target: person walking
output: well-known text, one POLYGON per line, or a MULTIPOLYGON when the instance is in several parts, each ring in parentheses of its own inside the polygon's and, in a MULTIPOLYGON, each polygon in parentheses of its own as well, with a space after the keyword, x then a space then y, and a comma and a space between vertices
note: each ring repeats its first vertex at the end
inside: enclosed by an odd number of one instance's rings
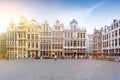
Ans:
POLYGON ((55 58, 55 62, 57 60, 57 56, 55 54, 54 60, 55 58))

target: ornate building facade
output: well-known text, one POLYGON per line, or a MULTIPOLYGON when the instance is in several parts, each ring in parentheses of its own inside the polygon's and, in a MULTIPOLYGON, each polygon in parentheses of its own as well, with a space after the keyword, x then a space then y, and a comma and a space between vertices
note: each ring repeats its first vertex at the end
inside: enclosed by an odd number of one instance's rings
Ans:
POLYGON ((102 36, 103 28, 102 28, 98 30, 96 29, 94 29, 93 40, 93 53, 102 53, 102 36))
POLYGON ((86 44, 85 46, 86 40, 86 29, 84 28, 80 28, 78 27, 78 23, 74 18, 70 23, 70 28, 68 30, 64 30, 64 53, 65 57, 72 58, 79 58, 80 56, 85 54, 86 52, 86 44))
POLYGON ((28 23, 28 26, 26 32, 26 56, 30 58, 30 57, 34 58, 40 56, 40 44, 39 46, 40 40, 39 42, 40 38, 39 35, 40 37, 40 28, 38 27, 40 27, 35 19, 31 19, 28 23))
POLYGON ((18 36, 17 29, 13 19, 12 19, 10 23, 9 24, 8 29, 7 27, 6 38, 6 57, 9 58, 17 58, 18 52, 18 46, 17 48, 18 42, 17 38, 18 36))
POLYGON ((103 48, 102 49, 104 53, 108 53, 115 54, 113 53, 117 54, 115 53, 120 53, 120 20, 115 20, 117 19, 113 20, 113 23, 112 21, 111 26, 105 26, 103 32, 103 48))
POLYGON ((0 33, 0 58, 5 58, 6 52, 6 33, 2 33, 1 35, 0 33))
POLYGON ((87 45, 87 53, 91 53, 89 54, 93 53, 93 36, 94 35, 90 34, 86 36, 88 37, 87 40, 86 45, 87 43, 86 47, 87 45))
POLYGON ((62 58, 64 55, 63 44, 64 36, 63 38, 64 33, 63 35, 64 26, 65 25, 61 24, 59 20, 56 20, 56 21, 53 27, 52 32, 52 54, 53 52, 52 56, 53 58, 55 54, 58 58, 62 58))
POLYGON ((113 20, 113 21, 110 26, 105 26, 102 28, 98 30, 95 29, 94 31, 93 38, 93 53, 97 54, 98 55, 102 55, 100 56, 108 58, 112 57, 113 59, 113 56, 118 55, 120 55, 120 20, 115 20, 117 19, 113 20))
MULTIPOLYGON (((48 22, 46 21, 43 23, 39 24, 35 19, 31 19, 30 21, 26 21, 28 20, 23 16, 22 15, 19 19, 19 23, 17 24, 15 24, 13 18, 11 21, 5 34, 6 34, 4 39, 5 39, 5 49, 6 57, 9 58, 33 58, 37 57, 52 58, 56 55, 59 58, 67 57, 72 58, 77 58, 86 53, 86 44, 85 46, 86 40, 86 29, 84 28, 80 28, 78 27, 78 23, 74 18, 70 23, 70 29, 64 29, 64 25, 58 20, 56 20, 55 25, 54 23, 53 27, 50 27, 48 22)), ((0 51, 2 48, 3 47, 0 47, 0 51)), ((2 42, 1 39, 0 41, 2 42)))
POLYGON ((48 23, 47 21, 43 21, 45 22, 41 24, 40 29, 40 45, 39 43, 40 47, 39 50, 40 48, 40 56, 44 57, 48 57, 46 58, 51 57, 52 49, 52 37, 51 32, 52 32, 51 28, 48 23))
POLYGON ((28 23, 27 19, 23 16, 21 16, 19 20, 19 22, 17 26, 16 33, 17 31, 17 45, 16 43, 17 47, 17 57, 19 58, 23 58, 27 57, 26 54, 26 33, 28 25, 28 23))

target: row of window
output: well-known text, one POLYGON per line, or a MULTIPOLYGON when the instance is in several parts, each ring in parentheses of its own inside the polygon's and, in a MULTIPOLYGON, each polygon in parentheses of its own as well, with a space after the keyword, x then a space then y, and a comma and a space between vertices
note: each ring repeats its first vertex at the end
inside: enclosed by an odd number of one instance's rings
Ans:
POLYGON ((120 29, 116 30, 111 33, 109 33, 103 36, 103 40, 107 40, 115 37, 120 36, 120 29))
POLYGON ((19 48, 18 51, 25 51, 26 49, 25 48, 23 49, 24 48, 19 48))
POLYGON ((69 38, 73 38, 75 36, 78 38, 85 38, 85 33, 77 33, 77 35, 73 35, 73 33, 65 33, 65 37, 69 38))
POLYGON ((33 28, 30 29, 30 28, 26 31, 31 32, 37 32, 38 30, 39 29, 33 28))
POLYGON ((16 46, 16 44, 17 46, 16 41, 12 40, 8 40, 7 42, 6 40, 6 45, 9 46, 16 46))
POLYGON ((85 46, 85 41, 65 41, 65 44, 63 45, 68 46, 85 46))
POLYGON ((95 37, 93 40, 93 43, 96 43, 101 42, 101 36, 97 36, 99 37, 95 37))
POLYGON ((46 37, 51 36, 51 32, 42 32, 41 31, 40 36, 48 36, 46 37))
POLYGON ((29 42, 27 43, 28 47, 29 48, 38 48, 38 42, 29 42))
POLYGON ((43 43, 51 43, 51 39, 41 39, 40 42, 43 43))
POLYGON ((63 39, 52 39, 52 42, 63 42, 63 39))
POLYGON ((17 33, 15 32, 10 32, 8 33, 7 33, 6 37, 10 38, 8 37, 13 38, 17 37, 17 33))
POLYGON ((56 26, 55 29, 56 30, 60 30, 60 27, 56 26))
POLYGON ((25 41, 21 40, 18 42, 18 46, 25 46, 25 41))
POLYGON ((62 38, 63 34, 62 32, 52 32, 52 35, 53 37, 58 36, 56 37, 61 36, 62 38))
POLYGON ((52 47, 54 49, 62 49, 63 47, 63 45, 61 44, 53 44, 52 47))
MULTIPOLYGON (((38 39, 38 34, 27 34, 27 39, 38 39)), ((42 32, 41 31, 40 36, 47 36, 47 37, 51 36, 51 32, 42 32)), ((26 34, 22 32, 19 32, 18 34, 18 38, 26 38, 26 34)), ((52 32, 52 37, 57 36, 61 36, 62 38, 63 34, 64 33, 59 32, 61 33, 55 32, 53 34, 52 32)), ((78 33, 76 36, 76 37, 81 38, 85 38, 85 33, 78 33)), ((73 38, 74 35, 71 33, 66 33, 65 35, 65 39, 66 37, 69 38, 73 38)), ((17 39, 17 34, 12 34, 14 33, 6 35, 9 37, 14 37, 12 38, 16 37, 17 39)))
MULTIPOLYGON (((48 32, 48 30, 51 28, 47 27, 42 27, 42 29, 43 31, 48 32)), ((45 26, 45 25, 44 24, 44 26, 45 26)))
POLYGON ((51 45, 45 44, 41 44, 40 47, 41 50, 50 50, 51 49, 51 45))
POLYGON ((27 34, 27 39, 33 39, 31 40, 38 39, 38 34, 27 34))
POLYGON ((26 34, 23 32, 19 32, 18 35, 19 38, 26 38, 26 34))
MULTIPOLYGON (((65 51, 71 51, 75 49, 73 49, 65 49, 65 51)), ((85 49, 77 49, 77 51, 85 51, 85 49)))
POLYGON ((96 50, 101 50, 101 45, 102 47, 101 43, 100 43, 93 45, 93 49, 96 50))
POLYGON ((111 47, 118 46, 119 45, 120 47, 120 37, 119 39, 111 40, 112 41, 103 42, 103 48, 109 47, 113 46, 111 47), (118 43, 118 41, 119 41, 119 42, 118 43))

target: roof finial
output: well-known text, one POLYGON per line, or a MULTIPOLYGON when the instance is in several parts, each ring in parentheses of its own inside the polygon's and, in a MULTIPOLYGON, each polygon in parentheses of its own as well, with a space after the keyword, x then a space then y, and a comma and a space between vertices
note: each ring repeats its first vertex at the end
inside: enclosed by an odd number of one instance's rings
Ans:
POLYGON ((60 23, 60 22, 57 18, 56 23, 60 23))
POLYGON ((14 18, 12 17, 10 22, 9 25, 12 29, 13 28, 15 24, 14 22, 14 18))

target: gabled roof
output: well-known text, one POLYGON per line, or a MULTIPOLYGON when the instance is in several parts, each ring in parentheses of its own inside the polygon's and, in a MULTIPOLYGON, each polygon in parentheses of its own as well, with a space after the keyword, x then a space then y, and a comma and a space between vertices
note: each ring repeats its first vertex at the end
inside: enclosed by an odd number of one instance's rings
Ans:
POLYGON ((78 23, 75 19, 71 19, 73 20, 70 22, 70 24, 75 23, 79 24, 78 23))

